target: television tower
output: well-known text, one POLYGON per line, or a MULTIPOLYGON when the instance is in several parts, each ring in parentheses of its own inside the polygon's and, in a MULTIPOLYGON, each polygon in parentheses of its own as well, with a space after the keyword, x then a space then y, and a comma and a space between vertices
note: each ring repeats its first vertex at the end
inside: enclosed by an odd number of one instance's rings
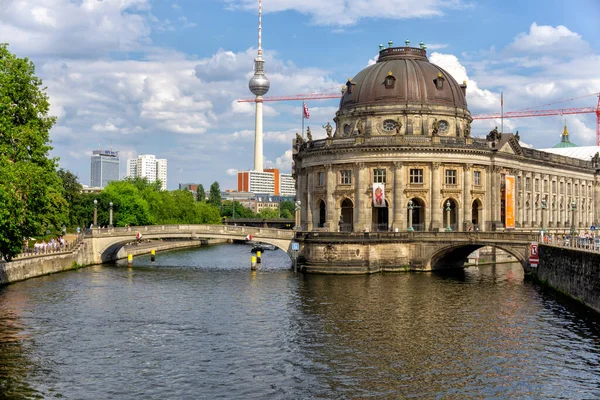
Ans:
POLYGON ((262 0, 259 0, 258 42, 258 54, 254 61, 254 74, 249 83, 249 89, 256 97, 255 101, 256 105, 255 126, 254 166, 254 171, 263 172, 263 97, 268 91, 270 87, 270 83, 264 73, 264 62, 262 58, 262 0))

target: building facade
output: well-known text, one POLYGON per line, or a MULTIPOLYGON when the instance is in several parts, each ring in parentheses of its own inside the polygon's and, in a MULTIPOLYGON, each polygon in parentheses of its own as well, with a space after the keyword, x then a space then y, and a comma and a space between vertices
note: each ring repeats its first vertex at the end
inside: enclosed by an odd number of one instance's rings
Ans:
POLYGON ((479 230, 559 228, 585 228, 596 222, 600 205, 599 160, 585 161, 523 147, 519 143, 519 135, 502 133, 495 129, 484 138, 471 138, 471 116, 466 103, 466 83, 460 84, 443 69, 429 62, 424 48, 390 47, 380 51, 378 62, 366 68, 348 81, 334 120, 335 127, 328 128, 327 139, 304 142, 298 138, 294 145, 294 174, 297 184, 297 197, 301 202, 301 229, 306 230, 350 231, 479 230))
POLYGON ((295 196, 295 182, 291 174, 280 173, 279 169, 265 169, 264 172, 252 171, 238 171, 238 192, 246 192, 287 196, 295 196))
POLYGON ((167 190, 167 159, 156 159, 155 155, 149 154, 141 154, 135 159, 128 159, 127 164, 127 177, 137 177, 146 178, 150 182, 154 182, 160 179, 161 185, 161 190, 167 190))
POLYGON ((90 186, 104 188, 110 182, 119 180, 120 176, 120 168, 119 153, 111 150, 94 150, 91 157, 91 173, 90 186))

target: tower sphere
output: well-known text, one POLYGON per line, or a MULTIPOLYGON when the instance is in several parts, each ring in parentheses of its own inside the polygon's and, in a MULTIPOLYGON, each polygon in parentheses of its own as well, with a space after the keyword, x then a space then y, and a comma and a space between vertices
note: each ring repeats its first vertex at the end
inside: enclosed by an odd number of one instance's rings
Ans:
POLYGON ((249 88, 252 93, 256 96, 263 96, 269 91, 270 87, 270 83, 266 76, 262 74, 255 74, 251 79, 249 83, 249 88))

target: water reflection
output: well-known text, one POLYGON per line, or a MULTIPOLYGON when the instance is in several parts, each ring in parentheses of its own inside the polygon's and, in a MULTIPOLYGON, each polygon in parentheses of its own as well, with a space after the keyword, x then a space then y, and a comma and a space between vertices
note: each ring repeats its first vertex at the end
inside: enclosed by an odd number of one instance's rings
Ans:
POLYGON ((457 273, 406 273, 365 276, 327 276, 295 274, 289 270, 290 260, 283 252, 265 252, 261 270, 250 272, 249 249, 239 246, 217 246, 209 248, 158 254, 155 264, 145 257, 134 258, 133 268, 126 265, 99 266, 23 282, 0 289, 0 389, 16 398, 39 397, 145 399, 182 398, 459 398, 593 398, 600 394, 600 335, 597 316, 524 281, 521 266, 506 264, 466 269, 457 273))

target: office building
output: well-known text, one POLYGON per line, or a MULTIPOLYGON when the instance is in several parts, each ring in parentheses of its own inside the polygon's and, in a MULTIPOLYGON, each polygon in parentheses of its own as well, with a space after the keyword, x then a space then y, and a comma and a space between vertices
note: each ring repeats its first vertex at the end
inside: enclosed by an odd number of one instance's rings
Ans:
POLYGON ((150 182, 154 182, 158 180, 161 182, 161 190, 167 190, 167 159, 156 159, 155 155, 149 154, 140 154, 137 159, 129 159, 127 163, 127 177, 137 177, 146 178, 150 182))
POLYGON ((118 153, 111 150, 94 150, 91 159, 91 173, 90 186, 105 188, 109 182, 119 180, 119 157, 118 153))

